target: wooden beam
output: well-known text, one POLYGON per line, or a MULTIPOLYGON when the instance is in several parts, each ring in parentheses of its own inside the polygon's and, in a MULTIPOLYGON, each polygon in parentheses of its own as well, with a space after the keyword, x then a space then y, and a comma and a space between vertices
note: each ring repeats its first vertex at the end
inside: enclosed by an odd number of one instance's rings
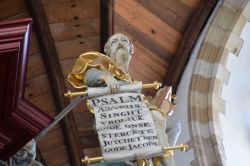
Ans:
POLYGON ((36 148, 36 160, 43 164, 43 166, 47 166, 47 164, 43 157, 41 152, 39 148, 37 146, 36 148))
MULTIPOLYGON (((49 79, 55 104, 56 109, 59 113, 65 106, 69 104, 69 100, 64 98, 63 95, 66 91, 62 70, 58 59, 58 55, 56 49, 50 30, 43 6, 40 0, 26 0, 26 5, 30 14, 34 21, 34 26, 35 30, 38 40, 39 45, 45 65, 49 79)), ((77 166, 81 166, 81 160, 83 157, 80 141, 78 136, 77 129, 73 115, 72 111, 61 121, 61 125, 69 158, 71 165, 77 166)))
POLYGON ((171 63, 168 71, 166 74, 164 84, 168 86, 172 86, 173 88, 173 92, 176 92, 182 73, 188 60, 193 47, 198 36, 201 30, 204 26, 210 14, 218 1, 219 0, 208 0, 204 1, 201 1, 201 2, 198 8, 190 20, 191 20, 184 34, 183 38, 171 63))
POLYGON ((101 28, 100 29, 100 48, 101 52, 103 52, 104 46, 107 41, 110 35, 111 36, 114 32, 114 26, 113 22, 114 16, 114 0, 100 0, 100 7, 101 13, 100 20, 101 18, 100 24, 101 28))

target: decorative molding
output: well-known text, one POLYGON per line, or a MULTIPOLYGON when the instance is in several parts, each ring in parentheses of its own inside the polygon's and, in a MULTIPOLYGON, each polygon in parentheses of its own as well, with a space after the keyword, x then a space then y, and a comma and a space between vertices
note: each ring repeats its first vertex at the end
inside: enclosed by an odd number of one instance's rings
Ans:
POLYGON ((10 157, 20 149, 34 137, 39 131, 47 126, 52 120, 51 118, 38 108, 29 102, 24 98, 24 92, 26 73, 26 68, 28 55, 29 41, 31 29, 31 25, 32 19, 22 19, 14 21, 2 22, 0 24, 0 75, 1 79, 0 90, 0 160, 6 160, 10 157))

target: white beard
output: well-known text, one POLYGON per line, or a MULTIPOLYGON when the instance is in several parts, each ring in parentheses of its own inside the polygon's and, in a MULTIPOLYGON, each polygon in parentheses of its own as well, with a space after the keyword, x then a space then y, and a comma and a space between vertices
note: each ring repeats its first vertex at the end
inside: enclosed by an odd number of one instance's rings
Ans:
POLYGON ((128 72, 128 67, 130 58, 128 57, 130 56, 127 50, 127 49, 122 48, 118 48, 117 51, 114 52, 115 55, 116 53, 115 57, 115 61, 118 67, 122 69, 123 71, 128 72))

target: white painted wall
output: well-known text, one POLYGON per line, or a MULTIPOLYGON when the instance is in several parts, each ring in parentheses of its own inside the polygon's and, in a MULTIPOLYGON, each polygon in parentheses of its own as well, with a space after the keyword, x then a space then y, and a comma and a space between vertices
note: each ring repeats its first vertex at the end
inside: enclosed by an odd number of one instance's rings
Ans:
MULTIPOLYGON (((186 143, 190 140, 190 136, 188 122, 188 92, 194 65, 198 52, 210 22, 217 10, 219 8, 222 1, 219 2, 210 17, 207 23, 199 37, 194 48, 193 49, 191 54, 190 59, 183 73, 178 87, 177 94, 177 100, 175 101, 177 105, 173 114, 174 118, 179 119, 182 125, 181 126, 181 133, 177 142, 177 145, 182 143, 186 143)), ((192 149, 187 152, 177 151, 177 149, 174 153, 174 156, 176 163, 177 166, 190 166, 192 161, 195 159, 193 150, 192 149)))
MULTIPOLYGON (((205 28, 199 38, 196 45, 193 50, 189 61, 187 66, 186 67, 184 72, 182 75, 181 80, 178 87, 177 94, 177 100, 175 101, 177 105, 175 109, 173 114, 174 118, 179 119, 181 123, 181 133, 177 142, 177 146, 179 144, 186 143, 190 140, 190 136, 188 122, 188 95, 189 87, 191 79, 192 72, 197 55, 203 38, 204 38, 204 34, 207 28, 205 28)), ((188 166, 192 165, 190 164, 194 159, 194 153, 192 149, 187 152, 177 151, 177 149, 174 153, 174 156, 176 163, 177 166, 188 166)))
POLYGON ((227 68, 231 72, 228 85, 224 86, 222 92, 222 97, 226 102, 226 109, 225 114, 220 114, 220 119, 223 135, 223 143, 226 155, 227 160, 226 161, 226 166, 250 166, 250 23, 247 23, 242 32, 241 37, 244 41, 243 45, 239 53, 238 57, 232 54, 228 57, 227 68))

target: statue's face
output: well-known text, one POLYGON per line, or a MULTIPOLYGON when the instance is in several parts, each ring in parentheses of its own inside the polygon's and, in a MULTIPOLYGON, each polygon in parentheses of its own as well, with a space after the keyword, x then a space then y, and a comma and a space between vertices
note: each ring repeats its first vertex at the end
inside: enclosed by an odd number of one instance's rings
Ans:
POLYGON ((130 50, 130 44, 128 39, 125 35, 121 34, 116 34, 110 37, 112 38, 109 39, 110 45, 110 55, 111 59, 113 59, 120 68, 127 72, 128 70, 129 63, 131 59, 130 50))

